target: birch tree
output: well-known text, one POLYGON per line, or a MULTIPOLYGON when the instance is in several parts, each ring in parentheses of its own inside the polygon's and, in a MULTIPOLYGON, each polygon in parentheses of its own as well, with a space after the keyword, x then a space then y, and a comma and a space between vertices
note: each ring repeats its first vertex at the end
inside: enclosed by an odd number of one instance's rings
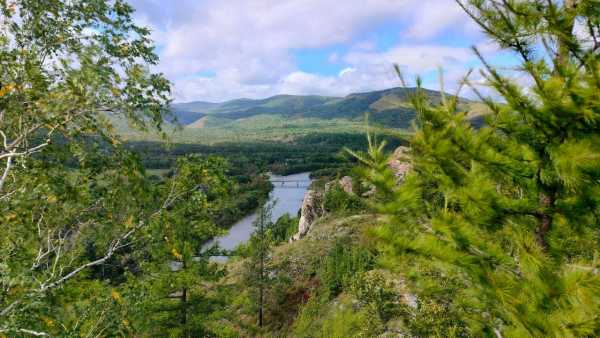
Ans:
MULTIPOLYGON (((0 5, 0 229, 0 335, 26 335, 45 336, 64 325, 52 318, 52 304, 68 284, 108 261, 131 244, 137 233, 186 195, 186 189, 171 191, 168 195, 155 196, 137 160, 122 148, 111 121, 127 121, 133 128, 160 130, 167 114, 170 94, 169 83, 163 76, 149 71, 159 60, 154 53, 149 30, 136 25, 132 19, 133 8, 121 0, 96 1, 92 0, 1 0, 0 5), (84 244, 90 241, 95 243, 99 253, 93 260, 85 256, 84 244)), ((77 326, 91 334, 99 334, 97 325, 77 326)), ((90 323, 101 324, 101 318, 88 318, 90 323)))

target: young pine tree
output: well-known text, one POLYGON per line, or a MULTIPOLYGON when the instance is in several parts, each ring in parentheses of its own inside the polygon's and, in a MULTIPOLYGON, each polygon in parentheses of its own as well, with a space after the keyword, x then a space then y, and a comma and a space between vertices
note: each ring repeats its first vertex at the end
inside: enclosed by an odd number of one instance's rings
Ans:
POLYGON ((266 204, 260 208, 256 219, 253 224, 256 229, 249 240, 248 247, 248 259, 246 265, 245 281, 247 285, 251 287, 251 295, 252 299, 255 304, 258 320, 258 326, 262 328, 264 323, 264 316, 266 299, 265 298, 269 288, 270 282, 270 274, 271 250, 274 243, 271 227, 272 219, 271 219, 273 204, 266 204))
MULTIPOLYGON (((475 50, 484 65, 483 76, 502 101, 480 96, 491 112, 484 127, 475 130, 457 108, 457 97, 443 97, 441 106, 431 104, 423 92, 418 91, 412 101, 418 115, 411 146, 412 170, 399 187, 380 148, 372 146, 366 176, 377 188, 380 210, 392 220, 378 230, 384 264, 405 272, 422 305, 433 299, 467 327, 466 335, 508 337, 596 337, 600 335, 600 33, 600 7, 597 1, 519 1, 471 0, 459 3, 496 44, 515 53, 522 61, 518 71, 530 81, 528 85, 516 82, 491 65, 475 50)), ((445 328, 432 329, 428 334, 444 334, 445 328)))
POLYGON ((210 264, 206 256, 200 256, 201 246, 208 240, 221 232, 212 220, 214 215, 220 208, 220 202, 227 198, 231 184, 227 179, 225 161, 219 158, 204 159, 194 156, 178 159, 177 166, 171 178, 165 182, 163 188, 166 194, 176 190, 183 200, 172 207, 152 224, 146 234, 146 247, 141 249, 149 259, 142 258, 143 275, 139 284, 146 295, 140 302, 141 311, 137 313, 138 317, 137 326, 141 333, 174 337, 201 337, 209 334, 204 325, 209 317, 213 300, 207 294, 206 283, 216 281, 221 275, 221 269, 214 264, 210 264))

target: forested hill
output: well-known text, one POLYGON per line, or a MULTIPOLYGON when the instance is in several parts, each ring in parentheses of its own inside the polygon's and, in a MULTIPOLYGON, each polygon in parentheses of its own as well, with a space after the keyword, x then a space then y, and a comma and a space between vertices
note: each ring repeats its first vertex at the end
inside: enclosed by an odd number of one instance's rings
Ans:
MULTIPOLYGON (((175 142, 187 143, 216 144, 226 142, 283 141, 287 142, 313 134, 365 134, 365 115, 369 115, 369 125, 384 133, 393 130, 409 131, 416 115, 410 101, 411 96, 416 93, 416 88, 391 88, 384 90, 350 94, 344 97, 285 95, 279 95, 263 99, 237 99, 219 103, 201 101, 172 104, 170 108, 181 128, 174 128, 172 116, 166 119, 165 129, 175 142)), ((122 119, 111 116, 112 121, 121 136, 130 141, 160 141, 155 135, 137 131, 122 119)), ((460 98, 458 109, 467 112, 470 122, 476 126, 481 125, 487 110, 481 102, 460 98)), ((433 104, 440 103, 442 95, 439 91, 423 89, 433 104)))
MULTIPOLYGON (((345 119, 353 121, 363 121, 365 113, 369 113, 371 121, 388 127, 401 128, 408 128, 415 115, 414 111, 410 106, 410 96, 415 93, 416 88, 402 88, 398 87, 384 90, 351 94, 344 97, 280 95, 258 100, 248 99, 239 99, 218 103, 202 102, 202 101, 172 104, 172 108, 178 119, 182 125, 194 128, 205 125, 205 123, 197 123, 199 119, 210 120, 227 120, 232 121, 249 118, 259 115, 276 115, 294 119, 299 118, 330 119, 345 119)), ((438 91, 424 90, 433 101, 439 101, 442 95, 438 91)), ((465 106, 474 104, 466 99, 461 99, 461 104, 465 106)))

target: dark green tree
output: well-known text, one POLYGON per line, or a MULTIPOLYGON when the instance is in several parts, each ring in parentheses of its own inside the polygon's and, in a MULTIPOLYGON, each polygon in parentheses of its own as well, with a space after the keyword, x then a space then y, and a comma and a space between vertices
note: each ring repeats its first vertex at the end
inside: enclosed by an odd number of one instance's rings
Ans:
POLYGON ((292 217, 287 213, 277 219, 277 221, 271 224, 270 229, 274 243, 275 244, 286 242, 295 234, 298 232, 299 217, 292 217))
POLYGON ((180 159, 170 178, 161 185, 164 194, 182 199, 165 212, 149 227, 145 229, 145 245, 139 248, 142 274, 138 277, 137 288, 145 291, 145 297, 138 303, 141 309, 137 314, 138 332, 150 335, 161 335, 173 337, 204 337, 207 333, 204 324, 209 317, 213 300, 207 294, 206 284, 217 280, 223 275, 220 267, 209 262, 209 257, 201 255, 202 244, 222 232, 212 221, 213 215, 220 210, 222 201, 227 200, 231 183, 226 176, 226 163, 220 158, 201 159, 195 155, 180 159), (177 197, 173 192, 179 192, 177 197))
MULTIPOLYGON (((518 337, 595 337, 600 335, 600 69, 599 54, 600 6, 597 1, 556 1, 470 0, 459 3, 495 44, 513 52, 522 62, 515 71, 527 82, 516 82, 512 73, 504 73, 489 63, 475 50, 484 66, 481 74, 496 95, 494 99, 481 95, 477 87, 472 87, 489 109, 486 125, 476 130, 466 119, 467 112, 457 112, 457 96, 444 97, 440 106, 430 102, 422 90, 411 99, 418 116, 411 141, 411 171, 399 186, 380 147, 373 145, 368 156, 361 159, 370 166, 364 174, 376 186, 379 210, 391 216, 392 221, 378 230, 384 262, 392 268, 405 270, 422 306, 433 300, 446 310, 439 312, 460 319, 468 329, 466 334, 477 336, 518 337)), ((449 332, 437 327, 425 334, 449 332)), ((441 319, 431 323, 448 323, 441 319)))
POLYGON ((264 317, 266 300, 265 298, 271 284, 271 255, 274 242, 272 233, 270 229, 272 226, 271 212, 274 204, 266 203, 259 210, 256 219, 253 224, 256 229, 248 242, 247 253, 248 258, 245 265, 245 284, 251 288, 251 297, 255 305, 258 321, 258 326, 262 328, 264 323, 264 317))

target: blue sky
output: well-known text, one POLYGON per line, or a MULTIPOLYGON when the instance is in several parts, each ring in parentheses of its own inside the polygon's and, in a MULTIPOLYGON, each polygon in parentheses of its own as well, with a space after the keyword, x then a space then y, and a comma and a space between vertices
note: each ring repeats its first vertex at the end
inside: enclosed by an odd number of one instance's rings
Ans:
POLYGON ((469 68, 480 66, 469 47, 475 45, 494 62, 503 65, 512 65, 513 56, 498 51, 452 0, 201 0, 132 0, 136 13, 136 22, 151 27, 161 61, 158 70, 166 74, 174 85, 174 100, 179 101, 222 101, 241 97, 261 98, 279 94, 310 94, 342 96, 355 92, 389 88, 399 84, 393 70, 393 63, 399 64, 409 79, 418 74, 424 78, 426 87, 435 89, 439 88, 437 70, 441 65, 444 69, 446 88, 450 89, 469 68))

